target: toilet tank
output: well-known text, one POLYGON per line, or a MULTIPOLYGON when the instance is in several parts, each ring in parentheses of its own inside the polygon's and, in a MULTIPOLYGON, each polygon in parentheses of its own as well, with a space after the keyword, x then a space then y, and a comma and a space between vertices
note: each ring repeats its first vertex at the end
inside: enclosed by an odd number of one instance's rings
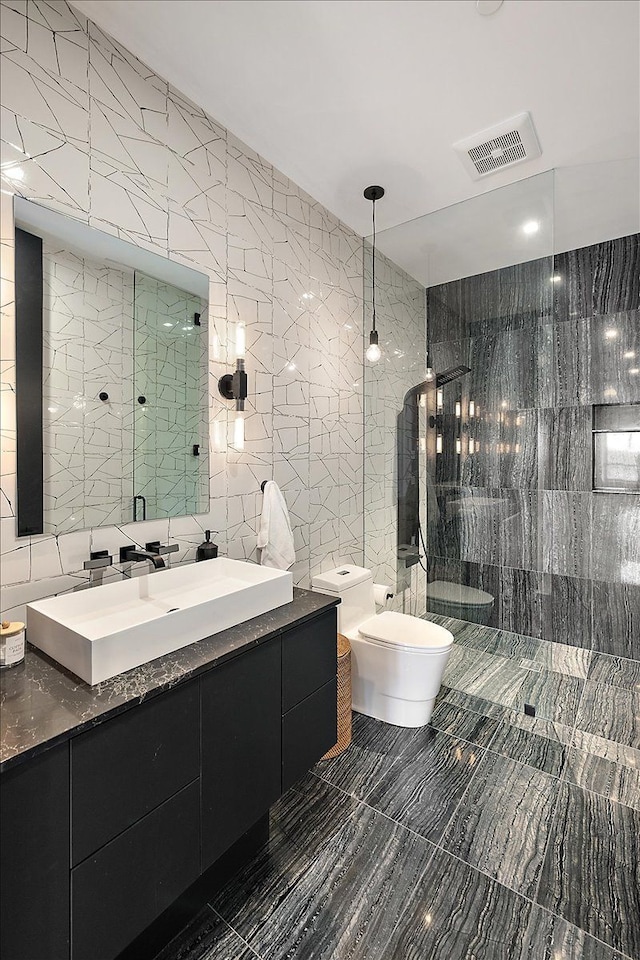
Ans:
POLYGON ((338 615, 338 630, 342 633, 346 633, 357 628, 365 620, 375 615, 375 607, 373 591, 373 573, 368 569, 349 564, 344 564, 334 569, 312 577, 312 589, 327 594, 340 598, 341 602, 337 609, 338 615))

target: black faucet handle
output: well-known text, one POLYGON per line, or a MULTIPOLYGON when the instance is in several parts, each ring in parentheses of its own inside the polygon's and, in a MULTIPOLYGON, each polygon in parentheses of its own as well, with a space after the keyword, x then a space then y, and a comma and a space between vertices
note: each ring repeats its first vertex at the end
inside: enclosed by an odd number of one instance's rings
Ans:
POLYGON ((109 567, 113 562, 113 558, 106 549, 99 551, 94 551, 90 553, 90 558, 88 561, 84 561, 83 568, 86 570, 94 570, 109 567))
POLYGON ((146 543, 145 547, 148 552, 161 556, 176 552, 179 550, 179 544, 172 544, 164 545, 159 541, 154 541, 146 543))

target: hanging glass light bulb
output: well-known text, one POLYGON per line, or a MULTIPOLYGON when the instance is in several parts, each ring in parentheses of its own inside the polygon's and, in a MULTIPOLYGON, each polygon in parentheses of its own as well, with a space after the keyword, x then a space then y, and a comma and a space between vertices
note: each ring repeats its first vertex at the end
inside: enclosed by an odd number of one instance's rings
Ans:
POLYGON ((365 188, 363 196, 368 200, 372 202, 372 329, 369 336, 369 345, 366 351, 366 359, 371 363, 377 363, 381 358, 382 353, 378 341, 378 334, 376 328, 376 298, 375 275, 376 232, 375 211, 375 202, 383 197, 385 193, 384 188, 375 185, 365 188))
POLYGON ((378 342, 378 333, 373 329, 370 333, 369 345, 366 351, 366 357, 369 362, 374 363, 378 362, 381 358, 381 351, 378 342))

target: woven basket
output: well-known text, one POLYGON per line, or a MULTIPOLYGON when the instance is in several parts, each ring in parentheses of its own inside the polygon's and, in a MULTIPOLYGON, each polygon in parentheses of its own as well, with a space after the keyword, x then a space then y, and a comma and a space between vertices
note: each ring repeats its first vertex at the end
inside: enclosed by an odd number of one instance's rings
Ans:
POLYGON ((339 633, 337 639, 337 726, 338 738, 336 743, 321 759, 330 759, 336 757, 348 747, 352 738, 352 701, 351 678, 351 647, 348 639, 339 633))

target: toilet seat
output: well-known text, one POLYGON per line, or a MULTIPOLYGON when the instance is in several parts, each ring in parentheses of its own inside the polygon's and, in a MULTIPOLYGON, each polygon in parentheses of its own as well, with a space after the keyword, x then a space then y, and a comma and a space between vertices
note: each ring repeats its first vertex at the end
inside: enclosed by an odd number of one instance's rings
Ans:
POLYGON ((359 634, 369 641, 384 646, 389 646, 424 654, 440 653, 449 649, 453 643, 453 638, 450 632, 434 623, 411 616, 391 611, 386 611, 363 622, 358 628, 359 634))

